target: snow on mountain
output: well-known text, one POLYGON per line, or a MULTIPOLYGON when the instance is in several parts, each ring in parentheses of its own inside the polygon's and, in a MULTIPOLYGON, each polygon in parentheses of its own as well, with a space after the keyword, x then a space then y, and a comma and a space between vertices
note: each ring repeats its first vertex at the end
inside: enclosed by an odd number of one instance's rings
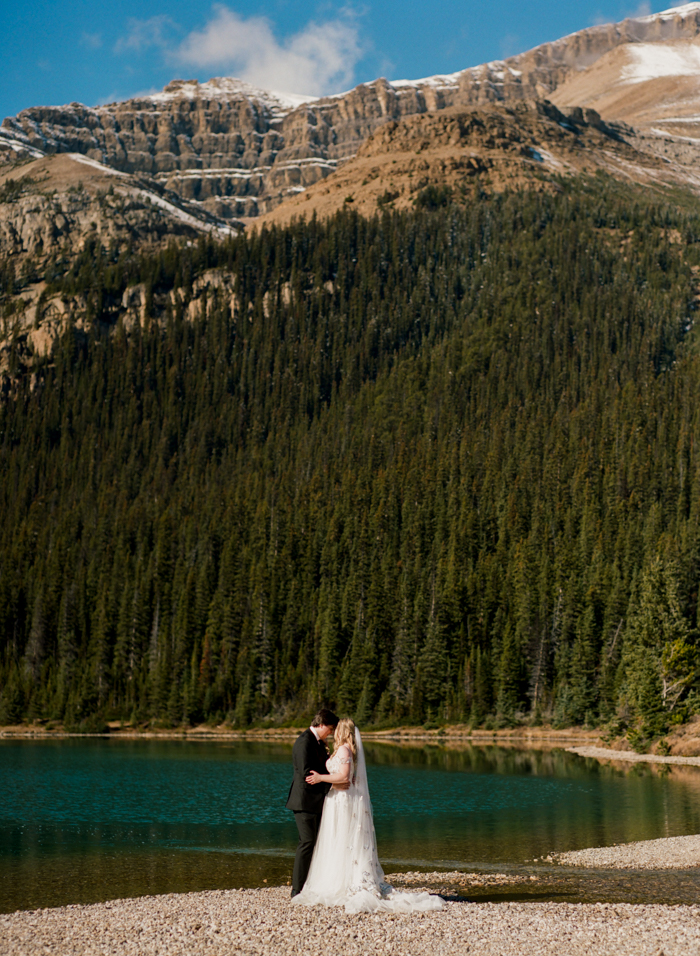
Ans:
POLYGON ((43 151, 31 146, 26 135, 4 128, 0 128, 0 153, 5 149, 9 149, 12 154, 17 154, 17 157, 24 157, 39 158, 45 155, 43 151))
POLYGON ((694 13, 700 13, 700 2, 693 2, 673 7, 659 13, 642 16, 636 16, 632 18, 643 22, 652 22, 656 20, 664 20, 688 16, 694 13))
POLYGON ((326 178, 356 154, 370 135, 388 121, 402 122, 409 116, 446 110, 470 110, 488 103, 513 105, 549 99, 561 108, 593 108, 608 122, 623 122, 646 131, 677 124, 668 135, 695 136, 700 104, 700 0, 649 15, 591 27, 515 56, 449 73, 414 79, 377 79, 333 96, 315 97, 260 89, 233 77, 218 77, 205 81, 175 79, 160 92, 140 94, 131 100, 90 108, 73 103, 63 107, 34 107, 4 120, 0 132, 0 165, 22 157, 59 153, 81 154, 124 173, 150 176, 161 187, 199 205, 217 218, 256 217, 326 178))
POLYGON ((196 80, 174 80, 160 92, 143 97, 146 102, 166 104, 178 99, 197 100, 227 100, 233 97, 243 96, 263 104, 274 114, 285 115, 304 103, 316 101, 317 97, 262 89, 254 87, 246 82, 233 77, 217 77, 201 83, 196 80))
POLYGON ((390 81, 390 85, 395 89, 406 88, 419 88, 424 86, 428 86, 440 88, 445 87, 456 87, 464 71, 460 71, 450 74, 436 74, 436 75, 414 80, 402 79, 390 81))
MULTIPOLYGON (((630 63, 621 70, 621 80, 636 83, 663 77, 696 75, 700 73, 700 46, 684 41, 680 41, 674 44, 648 43, 629 44, 626 50, 630 63)), ((693 4, 700 9, 700 4, 693 4)))

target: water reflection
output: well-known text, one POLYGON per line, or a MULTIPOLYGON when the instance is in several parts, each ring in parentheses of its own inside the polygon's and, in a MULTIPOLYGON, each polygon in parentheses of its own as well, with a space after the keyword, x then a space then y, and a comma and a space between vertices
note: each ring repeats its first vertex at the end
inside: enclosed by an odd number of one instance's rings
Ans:
POLYGON ((380 846, 397 861, 421 859, 415 833, 418 822, 424 845, 431 850, 421 858, 445 865, 473 866, 521 862, 554 850, 573 849, 698 832, 700 825, 700 772, 697 768, 639 764, 605 763, 573 756, 562 750, 538 751, 513 749, 494 745, 447 749, 430 746, 394 748, 386 745, 370 745, 367 752, 375 768, 384 768, 372 787, 380 846), (384 809, 398 792, 402 795, 388 814, 384 809))
MULTIPOLYGON (((296 838, 292 815, 283 808, 290 780, 291 743, 73 739, 58 741, 0 741, 0 910, 152 893, 287 882, 296 838)), ((700 832, 700 772, 697 768, 601 763, 558 750, 538 751, 491 745, 466 746, 402 745, 367 741, 366 748, 380 857, 391 868, 500 868, 519 865, 554 851, 700 832)))

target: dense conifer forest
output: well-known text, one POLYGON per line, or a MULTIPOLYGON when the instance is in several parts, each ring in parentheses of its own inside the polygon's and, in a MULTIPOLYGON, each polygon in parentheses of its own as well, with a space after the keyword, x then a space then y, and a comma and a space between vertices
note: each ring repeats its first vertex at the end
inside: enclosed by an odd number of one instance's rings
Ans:
POLYGON ((17 372, 0 411, 0 723, 41 718, 88 730, 115 718, 173 726, 207 720, 238 725, 299 721, 322 701, 365 724, 462 722, 500 727, 523 719, 567 725, 615 722, 648 739, 700 708, 697 653, 700 562, 700 354, 694 322, 700 272, 700 213, 597 178, 539 193, 525 192, 362 219, 348 210, 332 220, 148 254, 116 254, 90 245, 72 267, 51 266, 50 289, 86 295, 90 334, 71 328, 32 374, 17 372), (214 268, 233 276, 237 305, 215 293, 195 317, 186 312, 187 297, 198 275, 214 268), (106 316, 128 286, 144 282, 149 296, 145 325, 108 327, 106 316))

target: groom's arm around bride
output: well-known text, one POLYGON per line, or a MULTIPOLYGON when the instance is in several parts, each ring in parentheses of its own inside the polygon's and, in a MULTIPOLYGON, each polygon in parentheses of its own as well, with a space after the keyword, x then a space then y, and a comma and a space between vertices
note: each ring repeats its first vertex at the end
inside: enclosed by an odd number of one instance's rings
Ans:
POLYGON ((328 754, 325 743, 326 738, 335 730, 339 719, 329 710, 321 709, 315 717, 311 726, 298 737, 293 748, 293 776, 286 807, 294 812, 299 838, 295 859, 292 884, 292 897, 300 892, 306 880, 318 832, 325 797, 330 787, 328 783, 308 784, 306 778, 312 770, 322 774, 326 774, 326 761, 328 754))

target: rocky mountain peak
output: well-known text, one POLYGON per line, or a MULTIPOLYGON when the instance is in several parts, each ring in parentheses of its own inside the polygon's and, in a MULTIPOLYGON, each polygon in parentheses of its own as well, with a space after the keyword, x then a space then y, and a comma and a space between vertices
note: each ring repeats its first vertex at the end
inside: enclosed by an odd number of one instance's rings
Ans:
POLYGON ((229 76, 204 81, 175 79, 160 92, 94 108, 75 103, 61 107, 34 107, 4 120, 0 132, 0 154, 8 163, 23 155, 37 157, 57 153, 79 153, 126 174, 150 176, 159 186, 219 218, 256 218, 320 182, 357 154, 364 142, 383 124, 416 115, 549 99, 561 108, 585 107, 597 111, 606 121, 623 121, 638 128, 646 135, 671 141, 674 135, 693 139, 700 109, 700 3, 691 3, 659 13, 591 27, 505 60, 487 63, 451 74, 390 82, 382 77, 340 95, 318 98, 264 91, 229 76))

